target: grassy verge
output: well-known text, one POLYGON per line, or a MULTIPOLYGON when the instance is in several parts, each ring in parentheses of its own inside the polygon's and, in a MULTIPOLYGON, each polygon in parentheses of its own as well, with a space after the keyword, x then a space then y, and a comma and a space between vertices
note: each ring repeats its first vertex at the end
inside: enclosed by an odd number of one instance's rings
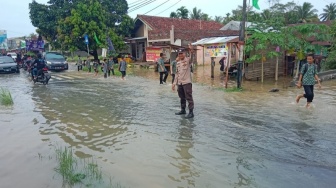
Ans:
POLYGON ((14 104, 12 96, 9 90, 2 88, 1 87, 0 96, 0 101, 1 105, 10 106, 12 106, 14 104))
POLYGON ((64 183, 65 183, 71 187, 75 185, 83 185, 86 187, 98 187, 121 188, 125 188, 118 183, 113 183, 111 176, 109 182, 104 183, 103 178, 103 174, 101 169, 98 165, 96 161, 93 160, 93 158, 89 159, 79 159, 74 156, 73 150, 66 147, 62 148, 56 148, 56 157, 58 165, 54 170, 61 175, 64 183))
MULTIPOLYGON (((67 59, 68 62, 77 62, 79 60, 78 56, 73 56, 75 57, 68 56, 67 59)), ((81 56, 81 59, 82 61, 87 59, 87 56, 81 56)), ((101 56, 98 56, 99 59, 106 59, 101 56)), ((108 58, 107 56, 106 58, 108 58)))
MULTIPOLYGON (((120 77, 123 75, 121 73, 118 69, 118 65, 116 65, 115 64, 114 69, 115 76, 120 77)), ((127 75, 134 75, 134 74, 129 68, 126 72, 127 75)), ((87 72, 88 72, 88 67, 84 66, 83 67, 82 71, 87 72)), ((103 72, 101 68, 101 65, 100 67, 99 65, 98 70, 99 75, 100 73, 103 74, 103 72)), ((91 70, 93 74, 94 72, 93 67, 91 65, 91 70)), ((128 67, 131 68, 129 67, 133 67, 129 65, 128 67)))
POLYGON ((230 93, 235 92, 243 92, 244 91, 243 88, 231 87, 233 88, 218 88, 218 90, 219 90, 230 93))
POLYGON ((101 182, 102 178, 102 172, 96 163, 92 160, 88 162, 84 160, 82 170, 79 165, 80 161, 74 156, 72 149, 65 148, 60 148, 56 149, 57 160, 58 162, 58 167, 54 169, 57 172, 63 177, 63 181, 68 184, 72 185, 80 183, 85 184, 85 180, 89 180, 90 182, 95 181, 101 182))

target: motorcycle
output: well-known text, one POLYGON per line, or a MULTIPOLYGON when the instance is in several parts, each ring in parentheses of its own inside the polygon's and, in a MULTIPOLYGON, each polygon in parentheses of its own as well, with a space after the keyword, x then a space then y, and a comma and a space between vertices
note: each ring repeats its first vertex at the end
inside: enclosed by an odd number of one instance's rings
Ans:
POLYGON ((51 77, 51 76, 48 71, 48 69, 49 68, 45 67, 41 70, 39 70, 36 79, 33 78, 34 84, 37 82, 43 83, 43 85, 47 85, 51 77))

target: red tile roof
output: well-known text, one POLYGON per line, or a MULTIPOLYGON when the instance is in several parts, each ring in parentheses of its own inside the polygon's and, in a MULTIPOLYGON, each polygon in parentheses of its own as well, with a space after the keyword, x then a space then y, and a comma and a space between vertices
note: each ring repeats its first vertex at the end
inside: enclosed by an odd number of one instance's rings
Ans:
POLYGON ((226 31, 220 30, 180 30, 175 30, 175 40, 178 39, 183 39, 191 42, 199 40, 203 38, 213 37, 232 36, 239 36, 239 31, 227 30, 226 31))
POLYGON ((137 18, 138 18, 149 25, 153 30, 159 29, 166 30, 170 30, 173 24, 176 29, 200 30, 218 30, 224 26, 224 25, 214 21, 205 21, 189 19, 181 19, 177 18, 161 17, 142 15, 138 15, 137 18))
POLYGON ((191 41, 196 41, 201 38, 219 36, 228 36, 239 35, 239 33, 235 31, 222 31, 220 30, 224 25, 214 21, 207 21, 188 19, 171 18, 165 17, 161 17, 142 15, 138 15, 137 18, 149 26, 153 30, 149 30, 148 35, 148 40, 169 39, 170 37, 170 31, 174 25, 174 31, 175 39, 179 39, 191 41))

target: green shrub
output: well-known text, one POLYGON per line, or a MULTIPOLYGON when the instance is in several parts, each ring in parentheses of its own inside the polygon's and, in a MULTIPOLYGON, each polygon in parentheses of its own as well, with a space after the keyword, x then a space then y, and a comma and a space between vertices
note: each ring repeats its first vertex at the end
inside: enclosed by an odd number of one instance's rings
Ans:
POLYGON ((336 69, 336 49, 334 50, 332 50, 329 54, 327 59, 325 60, 327 61, 323 61, 321 65, 323 70, 327 70, 336 69))
POLYGON ((2 88, 1 87, 0 98, 0 102, 1 104, 6 106, 10 106, 14 104, 13 99, 9 90, 2 88))

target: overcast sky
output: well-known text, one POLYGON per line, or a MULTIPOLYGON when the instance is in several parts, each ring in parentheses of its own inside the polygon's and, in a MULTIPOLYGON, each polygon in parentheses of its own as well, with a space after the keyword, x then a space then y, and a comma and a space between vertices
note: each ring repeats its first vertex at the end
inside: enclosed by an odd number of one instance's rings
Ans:
MULTIPOLYGON (((169 16, 170 12, 174 11, 178 8, 182 6, 186 6, 190 10, 195 7, 199 8, 204 12, 214 17, 215 15, 222 16, 234 9, 239 5, 242 5, 243 0, 157 0, 152 3, 140 9, 130 12, 130 16, 134 18, 138 14, 144 14, 165 2, 166 3, 154 10, 148 13, 147 15, 165 16, 169 16), (175 4, 178 3, 172 7, 171 6, 175 4), (170 7, 172 8, 165 10, 170 7)), ((7 30, 8 37, 14 37, 27 35, 35 31, 35 30, 30 21, 28 4, 33 0, 0 0, 1 9, 0 18, 0 30, 7 30)), ((297 4, 303 4, 303 2, 308 2, 312 3, 317 10, 321 13, 324 7, 328 4, 335 0, 294 0, 297 4)), ((265 9, 269 7, 268 0, 259 0, 259 4, 261 9, 265 9)), ((140 0, 128 0, 130 7, 135 2, 140 0)), ((49 0, 36 0, 37 2, 42 3, 47 3, 49 0)), ((293 0, 279 0, 282 4, 293 0)))

